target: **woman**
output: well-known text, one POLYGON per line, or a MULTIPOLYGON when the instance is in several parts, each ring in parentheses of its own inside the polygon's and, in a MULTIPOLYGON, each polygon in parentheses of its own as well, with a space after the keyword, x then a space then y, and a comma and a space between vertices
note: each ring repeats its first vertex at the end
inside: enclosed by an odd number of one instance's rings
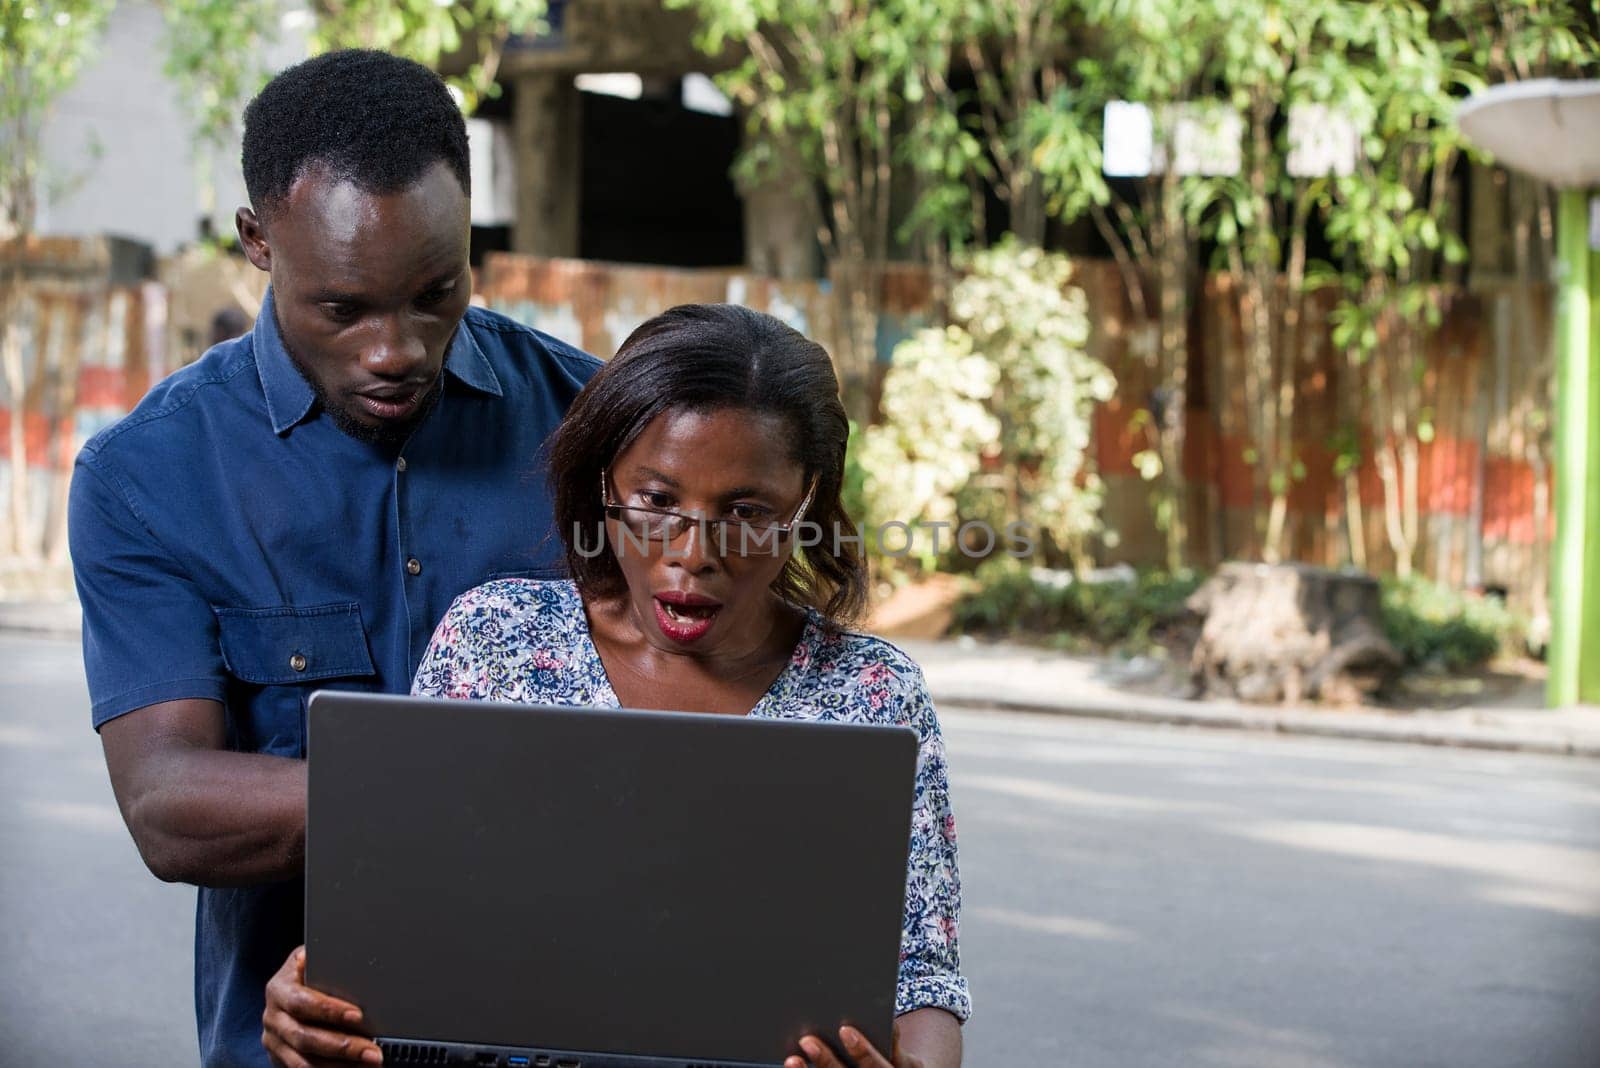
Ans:
MULTIPOLYGON (((458 597, 437 630, 415 677, 414 694, 467 699, 698 711, 717 714, 908 725, 920 739, 896 1013, 895 1049, 875 1051, 853 1027, 840 1029, 840 1042, 863 1068, 943 1068, 961 1063, 960 1024, 971 1010, 957 945, 959 883, 942 737, 919 668, 890 644, 843 628, 864 605, 867 578, 852 525, 840 502, 848 426, 831 363, 821 347, 769 316, 730 304, 677 307, 640 326, 580 394, 553 439, 550 458, 559 528, 572 581, 500 580, 458 597)), ((306 1056, 374 1060, 375 1044, 347 1033, 360 1022, 359 1009, 303 986, 303 949, 297 950, 268 987, 264 1042, 281 1062, 298 1068, 306 1056)), ((785 1068, 841 1068, 825 1043, 809 1035, 785 1068)))

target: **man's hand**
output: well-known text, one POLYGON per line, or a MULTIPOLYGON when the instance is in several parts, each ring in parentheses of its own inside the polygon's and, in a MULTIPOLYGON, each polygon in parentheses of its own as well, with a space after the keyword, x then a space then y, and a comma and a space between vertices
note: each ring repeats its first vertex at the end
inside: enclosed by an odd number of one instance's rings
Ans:
POLYGON ((295 949, 267 985, 262 1041, 274 1064, 280 1068, 308 1068, 352 1062, 382 1064, 382 1053, 376 1043, 356 1030, 362 1023, 362 1012, 355 1005, 312 989, 304 984, 305 946, 295 949))

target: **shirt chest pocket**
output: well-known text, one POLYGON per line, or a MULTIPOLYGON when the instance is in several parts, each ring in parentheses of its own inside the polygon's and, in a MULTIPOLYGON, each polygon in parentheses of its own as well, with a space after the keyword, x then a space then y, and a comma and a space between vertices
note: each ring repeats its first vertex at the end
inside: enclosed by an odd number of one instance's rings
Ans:
POLYGON ((221 652, 237 693, 230 696, 230 709, 243 713, 232 718, 238 749, 291 756, 304 756, 306 699, 317 688, 369 689, 377 678, 358 604, 347 603, 305 607, 217 608, 221 652))

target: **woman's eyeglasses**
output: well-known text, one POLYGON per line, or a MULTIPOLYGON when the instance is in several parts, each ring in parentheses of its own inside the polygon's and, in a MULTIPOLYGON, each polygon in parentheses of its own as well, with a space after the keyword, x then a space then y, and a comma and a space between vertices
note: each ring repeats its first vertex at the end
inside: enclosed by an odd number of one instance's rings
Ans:
POLYGON ((700 528, 704 544, 716 546, 721 554, 738 556, 777 555, 778 549, 799 524, 812 501, 817 487, 817 479, 813 478, 804 497, 788 522, 780 523, 765 520, 715 519, 678 511, 619 504, 612 500, 606 473, 601 471, 602 504, 607 517, 618 522, 641 552, 652 541, 664 546, 678 539, 692 526, 700 528))

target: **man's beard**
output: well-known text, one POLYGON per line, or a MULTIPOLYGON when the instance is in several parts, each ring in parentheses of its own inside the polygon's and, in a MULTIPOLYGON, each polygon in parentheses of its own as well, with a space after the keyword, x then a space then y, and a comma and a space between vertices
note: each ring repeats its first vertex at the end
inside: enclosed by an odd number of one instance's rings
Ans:
POLYGON ((415 430, 427 418, 442 396, 442 373, 432 384, 411 415, 401 420, 374 424, 362 421, 347 407, 335 403, 315 381, 307 379, 323 411, 340 431, 362 442, 392 448, 402 447, 415 430))
POLYGON ((430 386, 412 414, 403 420, 373 424, 360 420, 347 406, 337 403, 307 369, 295 353, 286 344, 285 348, 298 372, 310 387, 318 405, 340 431, 357 440, 387 448, 397 448, 403 445, 427 417, 438 403, 442 392, 443 375, 442 370, 430 386))

